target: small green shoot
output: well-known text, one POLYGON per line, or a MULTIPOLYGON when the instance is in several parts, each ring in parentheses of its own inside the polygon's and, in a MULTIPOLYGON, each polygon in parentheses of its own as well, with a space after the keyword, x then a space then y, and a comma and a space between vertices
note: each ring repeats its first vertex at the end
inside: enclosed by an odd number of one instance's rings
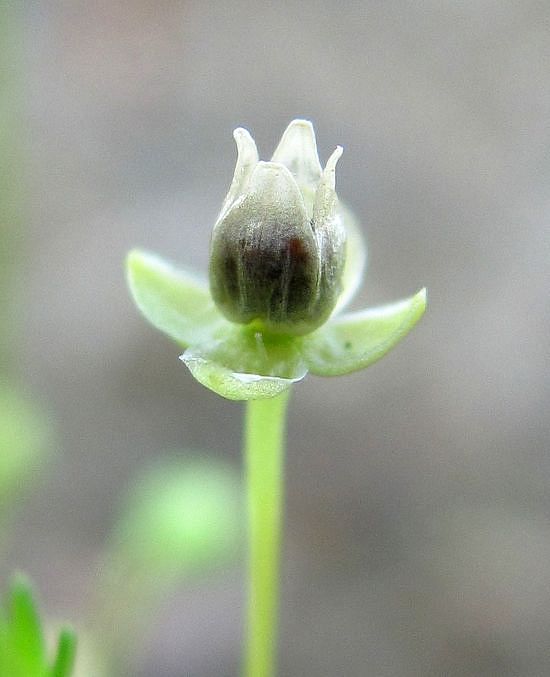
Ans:
POLYGON ((0 613, 0 674, 4 677, 71 677, 75 660, 76 646, 76 637, 73 631, 68 628, 63 628, 59 635, 53 661, 48 658, 43 626, 31 586, 27 579, 21 575, 17 575, 11 583, 5 607, 0 613))

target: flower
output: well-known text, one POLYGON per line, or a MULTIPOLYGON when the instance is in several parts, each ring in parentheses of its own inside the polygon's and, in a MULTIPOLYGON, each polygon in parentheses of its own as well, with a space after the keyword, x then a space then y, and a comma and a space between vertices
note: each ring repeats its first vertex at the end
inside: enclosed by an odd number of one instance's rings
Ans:
POLYGON ((139 309, 151 323, 186 348, 181 358, 199 382, 228 399, 245 400, 276 396, 309 373, 327 376, 346 374, 371 365, 401 340, 424 314, 426 300, 425 288, 404 301, 363 311, 342 313, 361 282, 366 258, 364 242, 351 212, 338 200, 335 190, 335 166, 343 150, 338 146, 322 171, 319 160, 312 123, 297 119, 289 124, 270 162, 259 161, 255 143, 247 131, 239 128, 234 134, 239 152, 234 177, 213 230, 209 271, 211 283, 185 269, 179 269, 151 254, 134 249, 127 258, 128 285, 139 309))
POLYGON ((213 230, 209 270, 211 292, 217 306, 229 320, 244 324, 254 323, 259 331, 291 335, 307 334, 325 322, 335 306, 342 289, 346 232, 338 209, 335 188, 335 166, 343 150, 339 147, 333 152, 322 172, 317 154, 313 129, 310 122, 295 120, 287 129, 270 162, 259 162, 255 143, 247 131, 239 127, 234 134, 238 149, 238 160, 232 185, 213 230))

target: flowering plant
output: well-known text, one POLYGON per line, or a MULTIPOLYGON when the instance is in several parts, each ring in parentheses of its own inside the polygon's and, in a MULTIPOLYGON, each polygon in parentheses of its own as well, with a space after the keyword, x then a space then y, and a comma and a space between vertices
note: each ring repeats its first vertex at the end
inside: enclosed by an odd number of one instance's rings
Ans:
POLYGON ((318 156, 313 128, 308 121, 296 120, 289 124, 270 162, 259 162, 255 143, 246 129, 235 129, 238 156, 233 181, 215 225, 211 242, 210 282, 187 269, 178 268, 154 255, 134 249, 128 256, 128 282, 136 304, 150 322, 185 348, 181 358, 199 382, 226 398, 240 401, 276 396, 309 373, 322 376, 342 375, 364 368, 382 357, 408 333, 425 311, 425 289, 403 301, 362 311, 341 313, 361 283, 366 257, 366 249, 352 213, 338 200, 335 190, 335 167, 343 149, 337 147, 322 171, 318 156))
POLYGON ((128 282, 136 304, 151 323, 177 341, 186 351, 180 356, 197 380, 226 399, 246 400, 245 445, 249 532, 249 597, 245 673, 247 677, 273 677, 275 668, 279 557, 282 519, 284 436, 289 388, 308 373, 327 376, 350 373, 374 363, 400 341, 423 315, 426 301, 425 289, 405 301, 357 312, 342 313, 361 281, 367 253, 351 212, 338 200, 335 188, 335 168, 343 149, 337 147, 322 170, 319 160, 313 128, 308 121, 296 120, 289 124, 270 162, 260 162, 254 141, 245 129, 235 130, 238 154, 233 180, 212 233, 209 273, 210 283, 190 271, 175 267, 156 256, 136 250, 128 256, 128 282))

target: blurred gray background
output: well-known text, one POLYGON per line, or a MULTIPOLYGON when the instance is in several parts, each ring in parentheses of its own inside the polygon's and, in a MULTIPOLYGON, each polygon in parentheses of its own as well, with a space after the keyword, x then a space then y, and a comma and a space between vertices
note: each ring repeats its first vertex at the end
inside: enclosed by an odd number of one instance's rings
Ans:
MULTIPOLYGON (((178 349, 140 318, 127 293, 123 270, 124 254, 136 244, 205 270, 211 227, 231 179, 236 154, 231 132, 239 124, 249 129, 267 159, 291 118, 306 117, 315 123, 322 162, 338 143, 346 149, 337 173, 339 194, 357 212, 369 240, 369 268, 356 307, 399 299, 427 285, 430 304, 425 318, 397 350, 365 372, 335 380, 309 378, 295 389, 290 419, 280 664, 280 677, 543 677, 550 674, 550 457, 548 453, 548 280, 550 201, 550 6, 547 1, 303 2, 299 3, 41 0, 24 4, 25 119, 28 131, 28 221, 20 312, 24 330, 19 369, 26 384, 55 422, 59 453, 49 472, 20 510, 8 565, 26 570, 36 581, 49 613, 77 623, 84 613, 119 496, 139 465, 165 449, 200 448, 240 466, 241 405, 225 401, 197 384, 178 359, 178 349)), ((131 675, 142 677, 231 677, 238 674, 244 595, 241 562, 213 575, 182 584, 149 621, 149 631, 137 648, 131 675)))

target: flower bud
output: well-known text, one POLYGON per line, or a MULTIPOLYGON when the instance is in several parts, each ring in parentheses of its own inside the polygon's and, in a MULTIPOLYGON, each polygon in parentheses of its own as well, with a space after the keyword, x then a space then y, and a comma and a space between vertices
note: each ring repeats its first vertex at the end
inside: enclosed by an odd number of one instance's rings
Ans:
POLYGON ((329 159, 323 172, 319 163, 312 124, 306 121, 296 119, 287 128, 270 162, 259 161, 255 143, 246 130, 238 128, 234 134, 238 149, 238 157, 233 181, 212 234, 209 271, 212 297, 220 310, 232 322, 251 325, 267 332, 291 335, 307 334, 323 324, 334 309, 342 288, 342 275, 345 257, 345 231, 338 213, 335 186, 335 167, 342 150, 339 146, 329 159))

